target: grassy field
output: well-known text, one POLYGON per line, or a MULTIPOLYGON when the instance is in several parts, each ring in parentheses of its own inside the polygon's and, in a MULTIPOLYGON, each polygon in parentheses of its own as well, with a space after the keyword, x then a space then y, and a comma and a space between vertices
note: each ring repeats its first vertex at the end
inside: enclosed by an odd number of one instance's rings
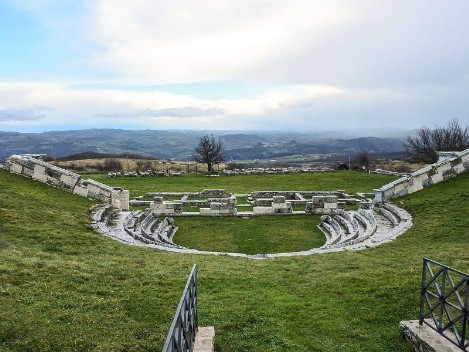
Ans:
MULTIPOLYGON (((258 261, 224 256, 206 256, 184 255, 128 246, 104 237, 93 231, 89 223, 88 209, 92 202, 41 184, 35 181, 0 170, 0 308, 0 351, 157 351, 161 349, 183 287, 193 263, 199 266, 199 317, 201 326, 214 325, 216 330, 216 351, 409 351, 398 333, 399 320, 417 318, 422 257, 426 256, 469 272, 468 246, 469 174, 464 174, 444 183, 398 200, 414 217, 414 227, 395 241, 370 250, 258 261)), ((357 178, 336 186, 350 191, 373 188, 373 181, 363 174, 363 179, 357 178)), ((173 182, 171 178, 161 182, 173 182)))
POLYGON ((184 246, 200 250, 251 254, 291 252, 305 250, 322 246, 325 242, 324 234, 315 226, 320 223, 320 216, 311 216, 300 215, 287 217, 277 216, 252 217, 245 219, 237 217, 204 217, 176 218, 176 224, 179 228, 173 241, 184 246))
POLYGON ((165 191, 172 192, 195 192, 210 188, 217 189, 225 189, 229 192, 241 194, 257 191, 270 190, 329 191, 341 189, 351 193, 358 192, 372 192, 374 188, 377 188, 396 179, 396 177, 383 175, 371 174, 354 171, 335 171, 337 172, 319 173, 281 174, 259 175, 250 175, 207 177, 202 174, 191 174, 175 177, 124 177, 110 178, 105 174, 87 174, 82 177, 90 177, 100 182, 113 186, 122 187, 130 191, 131 196, 142 195, 147 192, 165 191))

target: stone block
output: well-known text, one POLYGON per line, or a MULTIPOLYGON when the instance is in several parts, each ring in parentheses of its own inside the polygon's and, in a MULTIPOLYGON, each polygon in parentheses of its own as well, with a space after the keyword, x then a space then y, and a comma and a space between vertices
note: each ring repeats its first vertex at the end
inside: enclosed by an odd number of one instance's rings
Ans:
POLYGON ((45 167, 41 165, 36 165, 34 169, 34 170, 32 178, 40 181, 45 183, 47 179, 47 176, 45 171, 45 167))
POLYGON ((73 190, 73 193, 83 197, 88 197, 88 189, 84 187, 80 186, 75 186, 73 190))
POLYGON ((461 352, 461 350, 434 330, 425 325, 419 325, 419 323, 416 319, 415 321, 402 321, 399 326, 402 335, 407 342, 412 346, 415 351, 422 352, 461 352))
POLYGON ((129 191, 127 190, 121 190, 123 191, 118 191, 114 193, 112 198, 116 200, 118 200, 118 206, 121 211, 128 211, 129 209, 129 191))
MULTIPOLYGON (((336 203, 324 203, 324 204, 323 208, 326 209, 337 209, 338 205, 338 202, 334 202, 336 203)), ((342 203, 344 203, 343 201, 342 203)))
POLYGON ((336 203, 337 201, 337 196, 332 195, 328 195, 324 197, 324 202, 327 203, 336 203))
POLYGON ((205 216, 213 215, 212 214, 212 210, 208 208, 201 208, 199 209, 200 215, 205 216))
POLYGON ((212 202, 210 205, 210 210, 220 210, 222 207, 222 203, 218 202, 212 202))
POLYGON ((32 177, 34 173, 34 168, 30 168, 25 166, 23 166, 23 174, 29 177, 32 177))
POLYGON ((158 215, 162 213, 164 209, 162 203, 154 203, 150 204, 150 210, 153 214, 158 215))
POLYGON ((45 166, 38 164, 36 164, 34 168, 34 173, 46 174, 46 170, 45 166))
POLYGON ((15 163, 11 163, 13 164, 10 164, 10 172, 16 173, 18 174, 22 174, 23 172, 23 166, 19 164, 15 163))
POLYGON ((273 204, 285 203, 285 196, 273 196, 272 201, 273 204))
POLYGON ((79 175, 74 176, 70 175, 62 174, 60 177, 60 181, 69 188, 73 189, 78 181, 80 177, 79 175))
POLYGON ((323 196, 313 196, 312 198, 312 202, 315 207, 322 207, 325 201, 325 197, 323 196))
POLYGON ((286 209, 290 207, 291 207, 291 203, 272 203, 272 208, 275 209, 286 209))
POLYGON ((212 197, 223 198, 229 196, 229 194, 223 189, 205 189, 199 193, 198 196, 203 197, 212 197))
POLYGON ((88 188, 87 191, 87 196, 89 199, 98 200, 102 200, 102 198, 100 194, 92 191, 88 188))
POLYGON ((422 186, 423 188, 427 188, 433 185, 433 182, 431 178, 427 178, 423 180, 422 181, 422 186))
POLYGON ((269 215, 274 213, 273 208, 269 207, 253 207, 253 215, 269 215))
POLYGON ((208 326, 210 327, 199 327, 195 339, 195 343, 193 351, 196 352, 214 352, 214 348, 215 330, 213 326, 208 326))
POLYGON ((272 198, 255 198, 254 201, 254 205, 259 206, 266 206, 271 204, 272 202, 272 198))
POLYGON ((62 183, 59 179, 49 176, 44 177, 46 178, 45 181, 46 183, 55 187, 61 188, 62 187, 62 183))

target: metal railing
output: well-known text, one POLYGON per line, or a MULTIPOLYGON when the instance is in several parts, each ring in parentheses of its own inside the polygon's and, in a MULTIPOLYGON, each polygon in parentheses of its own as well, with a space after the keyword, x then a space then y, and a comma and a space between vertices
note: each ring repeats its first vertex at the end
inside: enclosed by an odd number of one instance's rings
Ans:
POLYGON ((188 279, 169 331, 163 348, 163 352, 181 352, 192 351, 194 347, 195 338, 198 328, 197 303, 197 268, 195 264, 194 265, 188 279))
POLYGON ((421 293, 420 312, 420 317, 419 321, 420 325, 425 324, 436 331, 464 351, 468 351, 469 319, 468 305, 469 297, 469 275, 424 257, 423 264, 421 293))

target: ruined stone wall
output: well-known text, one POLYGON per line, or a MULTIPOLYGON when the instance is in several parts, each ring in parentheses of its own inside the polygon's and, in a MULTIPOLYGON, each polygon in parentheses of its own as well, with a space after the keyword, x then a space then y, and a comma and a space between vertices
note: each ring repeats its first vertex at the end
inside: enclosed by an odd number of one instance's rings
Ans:
POLYGON ((151 203, 150 208, 151 212, 156 216, 166 216, 181 215, 183 210, 183 203, 179 201, 163 201, 163 197, 155 197, 153 203, 151 203))
POLYGON ((317 195, 312 197, 312 201, 306 203, 305 212, 313 214, 331 214, 335 213, 338 208, 339 210, 339 204, 337 196, 333 195, 317 195))
POLYGON ((292 214, 292 206, 290 201, 286 201, 286 197, 281 195, 277 195, 272 198, 271 207, 259 206, 253 206, 253 215, 261 215, 282 214, 292 214))
POLYGON ((122 210, 129 210, 129 192, 120 188, 113 188, 91 179, 83 180, 80 175, 64 169, 55 166, 29 155, 13 155, 7 160, 6 167, 10 172, 20 174, 29 177, 71 193, 91 199, 98 200, 108 203, 122 210))
POLYGON ((300 197, 311 199, 312 196, 324 195, 322 196, 331 195, 340 197, 344 197, 347 195, 345 191, 256 191, 251 193, 252 198, 257 199, 257 198, 264 199, 270 198, 271 200, 275 196, 283 196, 289 200, 299 200, 299 196, 300 197))
POLYGON ((419 191, 432 185, 448 179, 457 175, 465 171, 469 170, 469 148, 461 152, 455 152, 450 154, 446 153, 444 158, 436 163, 419 170, 407 176, 401 178, 378 189, 374 190, 375 195, 374 202, 375 204, 384 202, 389 199, 394 198, 419 191))

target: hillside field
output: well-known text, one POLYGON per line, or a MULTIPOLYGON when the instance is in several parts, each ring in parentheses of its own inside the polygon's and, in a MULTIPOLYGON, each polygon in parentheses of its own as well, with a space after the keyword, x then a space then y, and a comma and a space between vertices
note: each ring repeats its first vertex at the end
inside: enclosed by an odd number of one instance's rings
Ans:
POLYGON ((324 172, 289 174, 244 175, 236 176, 221 175, 217 177, 207 177, 203 174, 190 174, 182 176, 172 177, 121 177, 111 178, 104 174, 84 174, 83 177, 88 177, 111 186, 122 187, 130 191, 131 197, 157 191, 176 192, 197 192, 206 189, 223 189, 236 194, 244 194, 256 191, 274 190, 279 191, 291 190, 300 191, 327 191, 344 190, 350 193, 361 192, 373 192, 373 188, 377 188, 396 179, 398 177, 353 171, 335 171, 333 172, 324 172))
MULTIPOLYGON (((157 351, 161 349, 192 264, 197 263, 199 271, 199 326, 214 325, 216 330, 216 351, 410 351, 398 333, 399 320, 418 318, 422 257, 428 257, 468 273, 469 267, 468 245, 469 174, 463 174, 446 182, 395 201, 414 216, 414 227, 391 243, 363 251, 335 253, 269 260, 253 260, 220 256, 185 255, 124 245, 93 232, 88 211, 93 202, 42 184, 36 181, 0 170, 0 308, 0 351, 157 351)), ((278 181, 250 176, 236 182, 227 178, 158 178, 126 179, 127 184, 120 184, 136 195, 152 190, 199 190, 203 188, 226 188, 233 193, 282 187, 318 190, 322 187, 329 190, 368 191, 392 180, 391 178, 372 179, 377 175, 325 173, 300 182, 296 175, 286 175, 278 181), (154 179, 157 184, 145 184, 154 179)), ((110 184, 120 179, 106 179, 99 180, 110 184)))

